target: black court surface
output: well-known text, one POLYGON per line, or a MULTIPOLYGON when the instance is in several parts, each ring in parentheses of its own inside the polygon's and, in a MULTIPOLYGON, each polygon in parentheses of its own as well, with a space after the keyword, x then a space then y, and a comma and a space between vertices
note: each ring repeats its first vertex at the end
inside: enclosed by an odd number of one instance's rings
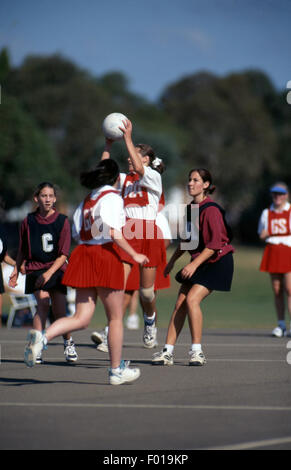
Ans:
MULTIPOLYGON (((142 345, 142 330, 134 331, 125 330, 123 356, 141 369, 141 378, 132 384, 113 386, 108 385, 108 354, 97 351, 90 339, 91 329, 73 334, 80 360, 74 365, 69 365, 64 361, 62 338, 56 338, 44 354, 45 363, 28 369, 23 362, 23 353, 27 330, 23 328, 1 329, 0 333, 1 360, 0 372, 0 449, 111 450, 207 450, 211 449, 240 450, 248 449, 275 450, 291 450, 291 338, 273 339, 269 331, 255 330, 251 331, 215 330, 204 330, 203 349, 208 361, 204 367, 188 367, 188 354, 190 339, 187 329, 183 332, 175 349, 175 365, 166 367, 150 365, 152 354, 159 349, 151 350, 144 349, 142 345)), ((158 335, 160 350, 164 343, 166 330, 159 329, 158 335)))

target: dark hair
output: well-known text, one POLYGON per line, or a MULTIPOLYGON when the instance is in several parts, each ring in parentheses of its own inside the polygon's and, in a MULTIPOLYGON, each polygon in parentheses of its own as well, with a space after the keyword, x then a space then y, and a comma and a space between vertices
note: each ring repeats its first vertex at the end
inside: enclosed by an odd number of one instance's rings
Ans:
POLYGON ((119 175, 119 167, 115 160, 110 159, 106 159, 100 161, 97 166, 93 170, 85 171, 80 174, 80 181, 83 186, 89 189, 97 189, 102 186, 107 184, 112 186, 116 181, 119 175))
POLYGON ((42 189, 48 187, 54 190, 55 197, 57 194, 57 190, 56 186, 49 182, 41 182, 36 188, 33 194, 33 197, 38 197, 42 189))
POLYGON ((212 184, 212 178, 211 174, 207 169, 201 168, 194 168, 189 171, 188 177, 190 178, 191 174, 194 172, 198 172, 203 181, 204 182, 208 182, 210 183, 208 187, 203 191, 207 194, 212 194, 215 190, 216 189, 215 185, 212 184))
POLYGON ((156 158, 155 152, 151 146, 147 144, 140 143, 135 146, 140 149, 140 152, 142 156, 148 156, 150 160, 149 166, 160 173, 161 174, 165 171, 166 167, 162 160, 157 165, 153 164, 156 158))

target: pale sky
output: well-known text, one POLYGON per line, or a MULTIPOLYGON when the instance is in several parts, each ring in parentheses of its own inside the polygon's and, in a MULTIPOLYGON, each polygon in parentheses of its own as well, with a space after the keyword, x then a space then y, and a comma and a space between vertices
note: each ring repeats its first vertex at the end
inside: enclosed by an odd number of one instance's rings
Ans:
POLYGON ((201 71, 208 71, 221 76, 251 68, 260 69, 268 75, 277 89, 283 90, 291 79, 290 40, 291 0, 114 0, 108 1, 90 0, 0 0, 0 47, 8 47, 13 65, 19 65, 27 55, 49 55, 58 53, 71 60, 98 78, 106 72, 119 71, 127 75, 130 90, 143 96, 150 101, 156 101, 166 86, 187 75, 201 71))

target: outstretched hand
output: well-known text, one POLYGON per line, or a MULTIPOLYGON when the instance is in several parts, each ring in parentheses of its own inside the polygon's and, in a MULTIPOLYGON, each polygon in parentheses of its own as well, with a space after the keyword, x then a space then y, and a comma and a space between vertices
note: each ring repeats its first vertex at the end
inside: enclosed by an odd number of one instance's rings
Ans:
POLYGON ((128 119, 124 120, 123 121, 123 126, 125 127, 119 127, 119 129, 123 132, 123 136, 125 140, 128 138, 130 138, 131 140, 132 130, 133 129, 132 122, 128 119))

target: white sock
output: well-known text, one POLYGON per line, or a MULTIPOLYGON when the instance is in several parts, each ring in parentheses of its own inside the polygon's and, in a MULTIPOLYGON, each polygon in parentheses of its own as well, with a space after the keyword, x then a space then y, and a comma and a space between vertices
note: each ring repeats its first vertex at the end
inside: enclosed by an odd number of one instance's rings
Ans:
POLYGON ((154 313, 151 317, 147 316, 144 312, 144 321, 146 325, 153 325, 155 320, 156 315, 155 311, 154 313))
POLYGON ((194 351, 202 351, 202 349, 201 344, 195 343, 193 343, 191 347, 191 350, 194 351))
POLYGON ((108 335, 109 326, 106 326, 105 329, 105 333, 107 337, 108 335))
POLYGON ((164 348, 171 354, 172 354, 174 349, 174 345, 166 344, 165 344, 164 348))

